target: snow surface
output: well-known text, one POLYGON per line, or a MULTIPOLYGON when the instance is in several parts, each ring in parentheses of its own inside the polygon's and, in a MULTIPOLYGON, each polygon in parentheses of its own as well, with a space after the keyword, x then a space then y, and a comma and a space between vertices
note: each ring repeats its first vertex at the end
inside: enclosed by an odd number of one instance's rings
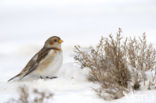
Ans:
POLYGON ((18 97, 18 87, 25 86, 29 88, 30 90, 34 88, 36 88, 40 90, 41 91, 50 91, 55 94, 53 95, 55 96, 51 99, 50 99, 49 103, 155 103, 156 101, 156 90, 146 91, 131 92, 124 97, 120 99, 111 101, 106 101, 98 97, 93 89, 94 88, 96 88, 100 85, 87 81, 88 70, 86 69, 81 69, 74 61, 72 55, 73 57, 72 49, 74 49, 70 46, 64 46, 64 60, 63 67, 62 65, 60 72, 59 70, 58 78, 51 80, 41 80, 43 79, 35 80, 30 80, 18 82, 7 82, 8 79, 16 74, 24 67, 27 62, 33 55, 37 50, 43 46, 41 45, 40 45, 32 47, 37 49, 31 49, 30 50, 31 46, 21 43, 15 44, 11 43, 5 45, 5 48, 11 52, 7 52, 3 49, 4 45, 0 45, 0 49, 3 51, 0 51, 0 63, 1 67, 0 72, 0 103, 5 103, 8 99, 13 98, 17 99, 18 97), (26 49, 21 49, 21 46, 26 49))
POLYGON ((79 44, 84 46, 92 44, 97 44, 101 36, 108 36, 108 34, 117 32, 118 27, 121 27, 123 30, 123 36, 131 35, 135 36, 140 35, 144 32, 148 33, 147 34, 148 40, 156 44, 155 38, 156 30, 156 4, 155 0, 88 0, 0 0, 0 98, 0 103, 4 103, 10 98, 17 98, 18 96, 17 88, 24 85, 28 86, 30 89, 37 88, 42 91, 50 91, 55 94, 50 103, 156 103, 156 90, 146 91, 140 91, 128 94, 124 97, 120 99, 111 101, 106 101, 98 97, 93 89, 98 87, 98 85, 87 81, 88 70, 82 69, 77 65, 73 59, 73 45, 79 44), (64 41, 63 45, 64 57, 64 62, 59 73, 59 78, 51 80, 35 80, 19 82, 8 83, 7 80, 18 73, 26 64, 31 58, 42 46, 45 40, 52 35, 57 35, 61 37, 64 41))

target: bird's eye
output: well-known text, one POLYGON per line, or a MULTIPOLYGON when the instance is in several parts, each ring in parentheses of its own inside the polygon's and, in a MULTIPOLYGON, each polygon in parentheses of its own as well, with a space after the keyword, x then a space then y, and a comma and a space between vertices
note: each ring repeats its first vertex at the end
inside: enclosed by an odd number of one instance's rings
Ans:
POLYGON ((54 39, 54 42, 57 42, 57 39, 54 39))

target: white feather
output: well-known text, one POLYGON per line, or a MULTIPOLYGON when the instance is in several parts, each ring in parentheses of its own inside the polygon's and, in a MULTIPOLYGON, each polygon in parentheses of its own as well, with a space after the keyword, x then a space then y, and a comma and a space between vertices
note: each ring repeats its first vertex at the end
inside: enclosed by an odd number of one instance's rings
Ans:
POLYGON ((47 58, 43 58, 45 59, 41 61, 40 64, 41 64, 49 58, 53 58, 51 62, 50 61, 50 65, 49 63, 48 66, 41 71, 37 71, 37 70, 40 66, 39 64, 39 66, 35 71, 30 74, 33 76, 40 76, 44 77, 49 76, 49 77, 56 76, 56 75, 60 68, 63 62, 63 56, 62 52, 58 52, 54 53, 56 51, 52 50, 51 50, 46 57, 47 58))

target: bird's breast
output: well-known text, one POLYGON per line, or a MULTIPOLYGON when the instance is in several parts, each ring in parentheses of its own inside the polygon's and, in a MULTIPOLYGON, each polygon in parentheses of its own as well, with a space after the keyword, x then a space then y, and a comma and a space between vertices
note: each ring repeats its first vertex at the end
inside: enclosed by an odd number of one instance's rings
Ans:
POLYGON ((42 76, 52 76, 56 74, 61 66, 63 61, 63 56, 61 51, 58 51, 53 50, 49 51, 49 52, 45 58, 40 62, 38 68, 37 67, 37 72, 36 73, 42 76))

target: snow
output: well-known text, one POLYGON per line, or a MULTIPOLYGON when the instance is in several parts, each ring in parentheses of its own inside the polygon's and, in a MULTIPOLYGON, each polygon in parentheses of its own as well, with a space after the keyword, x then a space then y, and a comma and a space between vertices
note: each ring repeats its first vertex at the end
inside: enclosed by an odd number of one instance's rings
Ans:
MULTIPOLYGON (((53 93, 54 93, 54 97, 53 97, 52 101, 55 101, 55 103, 62 103, 64 100, 64 103, 69 102, 70 100, 71 103, 77 100, 77 103, 81 101, 84 103, 89 100, 92 101, 91 103, 97 102, 101 100, 97 98, 96 95, 92 89, 92 87, 97 86, 92 83, 87 81, 86 76, 88 71, 80 69, 79 66, 72 62, 68 62, 64 61, 65 62, 62 67, 59 73, 59 78, 51 80, 40 80, 42 79, 36 80, 30 80, 19 82, 12 82, 8 83, 7 81, 10 77, 19 72, 21 68, 18 67, 21 67, 17 64, 19 63, 23 64, 23 67, 25 63, 24 58, 22 60, 18 59, 19 61, 15 61, 18 57, 19 59, 21 55, 17 53, 17 55, 15 55, 11 58, 15 58, 14 59, 10 59, 10 58, 7 59, 1 58, 1 60, 4 60, 1 66, 5 65, 4 61, 5 62, 9 61, 13 61, 9 63, 8 70, 8 71, 11 70, 11 71, 6 73, 6 75, 2 74, 6 71, 3 69, 1 69, 0 80, 0 95, 2 98, 0 99, 0 103, 1 103, 5 102, 8 98, 12 98, 13 97, 17 98, 17 93, 17 88, 24 85, 30 88, 37 88, 42 91, 49 90, 53 93), (13 66, 11 65, 17 65, 17 71, 16 69, 14 70, 15 67, 11 68, 13 66), (12 94, 16 94, 16 95, 12 96, 12 94), (86 97, 83 101, 82 97, 83 98, 86 97), (93 98, 94 96, 95 100, 93 98), (22 61, 24 62, 19 62, 22 61)), ((13 54, 8 54, 8 58, 9 57, 13 54)), ((68 57, 70 61, 70 59, 72 57, 68 57)), ((63 53, 66 54, 66 53, 67 52, 63 53)))
POLYGON ((106 101, 98 97, 93 89, 98 87, 100 85, 87 81, 88 69, 82 69, 77 65, 73 59, 73 46, 79 44, 79 45, 88 46, 92 45, 97 44, 101 36, 107 36, 111 33, 116 33, 119 26, 123 29, 123 36, 131 35, 136 36, 140 35, 144 32, 146 32, 149 41, 156 44, 155 38, 156 30, 156 22, 154 18, 156 18, 156 2, 153 0, 115 0, 117 1, 109 0, 1 0, 0 3, 0 98, 0 103, 6 102, 9 98, 13 98, 17 99, 18 95, 17 88, 21 86, 26 86, 30 89, 36 88, 42 91, 50 91, 55 94, 50 103, 156 103, 156 90, 131 92, 122 98, 118 99, 119 100, 106 101), (64 41, 63 46, 62 44, 63 50, 64 62, 58 75, 58 78, 51 80, 32 80, 17 82, 12 82, 8 83, 7 80, 18 73, 26 64, 31 58, 43 45, 44 41, 52 35, 57 35, 61 37, 64 41))
MULTIPOLYGON (((18 87, 25 86, 29 88, 31 90, 35 88, 36 88, 41 91, 46 91, 54 93, 54 94, 53 98, 48 102, 59 103, 87 103, 85 102, 94 103, 155 103, 156 101, 155 94, 156 96, 156 90, 147 91, 143 91, 131 92, 124 97, 118 100, 106 101, 98 97, 93 89, 93 88, 97 88, 99 85, 88 81, 87 79, 88 71, 87 69, 81 69, 79 65, 75 63, 73 59, 72 50, 72 46, 65 46, 63 50, 64 50, 64 60, 63 67, 62 65, 60 72, 59 70, 58 78, 51 80, 41 80, 43 79, 35 80, 27 80, 19 82, 7 82, 8 79, 16 74, 23 68, 26 63, 32 56, 42 45, 34 47, 34 48, 38 48, 36 50, 32 50, 28 52, 26 52, 29 47, 25 46, 25 50, 19 49, 22 46, 27 44, 18 43, 20 44, 16 45, 18 44, 10 44, 10 47, 5 46, 7 47, 5 48, 11 51, 9 52, 0 51, 1 56, 0 61, 1 66, 0 73, 0 103, 5 103, 8 99, 13 98, 17 99, 18 95, 18 87), (16 48, 13 47, 15 46, 16 48), (64 49, 67 48, 69 49, 64 49)), ((0 49, 1 48, 5 45, 3 44, 4 45, 0 45, 0 49)))

